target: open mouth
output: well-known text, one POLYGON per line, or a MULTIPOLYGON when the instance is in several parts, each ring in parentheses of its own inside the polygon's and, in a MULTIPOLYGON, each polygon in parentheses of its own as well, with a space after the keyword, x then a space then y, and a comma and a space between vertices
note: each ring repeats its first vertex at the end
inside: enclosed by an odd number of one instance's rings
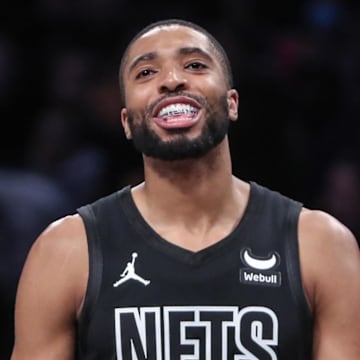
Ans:
POLYGON ((158 107, 154 113, 154 120, 157 125, 163 128, 168 129, 188 128, 192 126, 197 122, 200 117, 199 115, 201 112, 200 106, 195 102, 190 99, 181 97, 176 99, 168 99, 162 102, 158 107))
POLYGON ((199 111, 200 110, 188 104, 176 103, 178 104, 171 104, 161 109, 157 115, 157 117, 161 118, 165 120, 171 121, 175 119, 175 121, 177 117, 192 117, 196 116, 199 111))

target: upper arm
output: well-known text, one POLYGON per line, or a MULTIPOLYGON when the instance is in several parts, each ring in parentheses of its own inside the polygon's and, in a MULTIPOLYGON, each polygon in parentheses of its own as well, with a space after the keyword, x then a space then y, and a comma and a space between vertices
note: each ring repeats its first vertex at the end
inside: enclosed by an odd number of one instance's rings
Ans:
POLYGON ((17 292, 15 311, 15 344, 11 360, 25 359, 48 360, 69 360, 74 358, 76 312, 79 306, 80 299, 86 280, 86 251, 84 251, 84 233, 81 222, 77 216, 72 216, 50 225, 37 239, 31 249, 26 260, 20 279, 17 292))
POLYGON ((350 360, 360 359, 360 313, 358 309, 360 302, 360 254, 358 245, 355 238, 348 228, 326 213, 321 212, 305 211, 301 217, 299 232, 301 262, 305 285, 314 316, 314 359, 319 360, 345 359, 350 360))

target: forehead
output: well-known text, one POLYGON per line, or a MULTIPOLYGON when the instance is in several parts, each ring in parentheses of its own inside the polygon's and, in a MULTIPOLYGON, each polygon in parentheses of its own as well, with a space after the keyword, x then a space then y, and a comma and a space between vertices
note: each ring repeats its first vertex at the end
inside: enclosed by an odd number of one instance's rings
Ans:
POLYGON ((181 25, 173 24, 171 25, 166 25, 154 28, 150 30, 134 41, 129 50, 127 58, 126 65, 130 63, 133 59, 146 53, 167 51, 170 52, 180 48, 189 47, 200 48, 211 56, 216 57, 215 49, 214 49, 206 35, 197 30, 181 25))

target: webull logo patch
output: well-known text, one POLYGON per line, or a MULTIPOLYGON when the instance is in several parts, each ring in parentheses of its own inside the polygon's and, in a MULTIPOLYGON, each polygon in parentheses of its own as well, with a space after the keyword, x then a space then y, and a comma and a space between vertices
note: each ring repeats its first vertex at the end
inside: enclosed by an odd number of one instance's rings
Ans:
POLYGON ((240 256, 242 262, 246 267, 240 269, 240 282, 246 284, 269 286, 277 287, 281 286, 281 272, 273 270, 280 264, 280 258, 279 253, 273 252, 264 257, 254 255, 249 248, 246 248, 241 251, 240 256))

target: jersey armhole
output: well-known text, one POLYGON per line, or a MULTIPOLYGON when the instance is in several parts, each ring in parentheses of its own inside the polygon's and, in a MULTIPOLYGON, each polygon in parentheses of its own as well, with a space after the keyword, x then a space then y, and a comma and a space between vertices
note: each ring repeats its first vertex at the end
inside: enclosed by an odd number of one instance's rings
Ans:
POLYGON ((80 314, 77 325, 77 334, 78 339, 81 339, 81 343, 78 343, 78 352, 82 347, 86 347, 87 331, 91 318, 92 310, 94 309, 100 290, 102 278, 103 264, 102 253, 100 247, 100 238, 96 224, 96 218, 92 208, 90 205, 86 205, 76 210, 83 220, 85 227, 88 246, 89 268, 89 272, 83 307, 80 314))
MULTIPOLYGON (((292 296, 298 310, 297 318, 299 319, 299 325, 302 329, 301 333, 306 334, 303 340, 304 345, 299 353, 304 353, 306 349, 312 349, 312 328, 313 316, 308 302, 303 284, 301 272, 300 257, 298 238, 298 225, 299 215, 302 208, 302 204, 297 202, 291 202, 289 205, 287 222, 288 226, 287 231, 287 240, 285 244, 286 262, 286 268, 288 273, 288 277, 291 281, 289 285, 292 296)), ((300 358, 309 358, 310 354, 302 354, 305 356, 300 358)))

